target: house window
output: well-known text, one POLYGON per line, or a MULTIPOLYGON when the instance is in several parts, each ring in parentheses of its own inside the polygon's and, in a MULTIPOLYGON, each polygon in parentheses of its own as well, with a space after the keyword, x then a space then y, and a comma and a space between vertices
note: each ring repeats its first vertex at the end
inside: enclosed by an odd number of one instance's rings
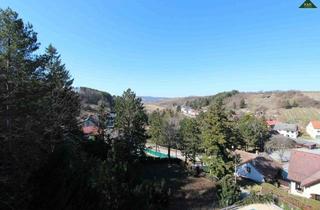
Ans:
POLYGON ((298 191, 303 191, 303 190, 300 183, 296 182, 295 189, 298 191))
POLYGON ((248 165, 246 168, 247 173, 251 173, 251 169, 248 165))

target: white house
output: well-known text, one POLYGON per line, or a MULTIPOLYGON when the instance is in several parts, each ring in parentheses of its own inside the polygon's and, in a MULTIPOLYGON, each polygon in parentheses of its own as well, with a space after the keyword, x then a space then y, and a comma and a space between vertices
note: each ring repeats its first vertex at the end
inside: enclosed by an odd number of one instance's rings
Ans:
POLYGON ((185 115, 193 117, 197 116, 199 113, 199 112, 191 108, 186 106, 182 106, 181 108, 181 112, 185 115))
POLYGON ((297 138, 299 133, 297 124, 278 123, 274 125, 273 130, 278 132, 280 134, 287 137, 295 139, 297 138))
POLYGON ((259 155, 238 150, 237 149, 236 154, 240 156, 241 160, 239 165, 236 168, 236 176, 246 178, 260 183, 268 181, 274 180, 278 174, 281 168, 281 166, 269 158, 259 155))
POLYGON ((312 120, 314 121, 310 121, 306 128, 306 132, 313 138, 316 139, 320 139, 320 121, 312 120))
POLYGON ((291 156, 289 164, 288 174, 288 178, 290 181, 290 193, 296 195, 304 197, 309 198, 320 200, 320 150, 316 149, 312 150, 304 148, 296 149, 291 151, 291 156))

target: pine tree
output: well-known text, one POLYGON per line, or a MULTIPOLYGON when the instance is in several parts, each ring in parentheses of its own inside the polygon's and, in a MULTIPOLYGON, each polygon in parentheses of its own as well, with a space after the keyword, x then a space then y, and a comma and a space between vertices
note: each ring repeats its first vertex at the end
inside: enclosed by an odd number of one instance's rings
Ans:
POLYGON ((205 151, 205 162, 209 169, 211 175, 217 178, 220 178, 229 173, 233 170, 232 156, 231 152, 232 150, 232 146, 238 145, 238 140, 236 136, 232 127, 232 122, 228 119, 222 100, 218 100, 214 105, 210 107, 208 111, 204 115, 201 126, 201 137, 203 141, 203 147, 205 151))
POLYGON ((151 141, 156 144, 156 148, 157 150, 157 146, 162 142, 163 142, 164 135, 163 134, 164 121, 159 110, 155 110, 151 115, 149 119, 150 123, 149 122, 150 127, 148 132, 151 138, 151 141))
POLYGON ((198 123, 196 119, 188 118, 184 118, 180 123, 180 133, 182 140, 182 150, 186 157, 190 159, 194 164, 196 160, 196 157, 201 150, 201 145, 200 132, 198 123))
POLYGON ((115 113, 116 111, 115 127, 119 134, 121 138, 124 138, 129 148, 131 154, 135 155, 142 154, 145 146, 147 136, 145 131, 145 127, 147 123, 147 116, 144 110, 144 107, 141 101, 141 98, 137 98, 134 92, 129 89, 124 92, 122 96, 117 97, 115 101, 115 113))
POLYGON ((78 130, 77 116, 79 116, 80 105, 79 98, 78 94, 73 91, 72 86, 73 81, 70 77, 69 73, 62 62, 60 56, 55 48, 50 44, 46 50, 46 54, 44 56, 46 62, 44 67, 45 77, 46 91, 46 95, 44 99, 43 98, 42 108, 45 118, 42 118, 46 127, 44 133, 50 141, 50 148, 52 152, 55 144, 62 141, 66 135, 70 135, 78 130))
POLYGON ((72 130, 77 130, 76 113, 79 112, 78 99, 72 90, 71 83, 64 78, 53 76, 61 73, 65 73, 65 67, 61 65, 59 56, 53 54, 41 56, 35 54, 39 46, 36 34, 33 30, 31 24, 26 24, 19 18, 17 13, 8 8, 4 10, 0 10, 0 122, 0 140, 1 146, 0 148, 2 168, 0 174, 0 190, 8 193, 0 196, 0 200, 4 201, 18 209, 26 208, 25 204, 28 200, 27 184, 33 172, 37 171, 42 164, 47 160, 48 156, 53 150, 56 142, 61 140, 72 130), (24 202, 13 202, 16 200, 21 200, 24 202))

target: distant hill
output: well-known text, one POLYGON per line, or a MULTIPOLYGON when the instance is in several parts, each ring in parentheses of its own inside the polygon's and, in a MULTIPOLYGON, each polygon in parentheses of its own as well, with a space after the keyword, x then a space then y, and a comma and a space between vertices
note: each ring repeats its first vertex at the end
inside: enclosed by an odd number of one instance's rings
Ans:
POLYGON ((139 96, 142 100, 142 102, 146 104, 149 103, 153 103, 158 102, 169 99, 169 98, 164 97, 160 97, 146 96, 139 96))
MULTIPOLYGON (((140 96, 145 106, 146 112, 151 112, 157 109, 161 110, 166 109, 175 109, 179 105, 186 105, 199 110, 207 107, 214 103, 219 98, 224 100, 225 105, 228 110, 233 110, 238 114, 251 113, 262 116, 269 119, 276 119, 283 122, 294 123, 298 123, 302 131, 310 120, 315 119, 320 120, 320 91, 278 91, 256 92, 241 92, 233 90, 233 91, 223 92, 209 96, 194 96, 174 98, 144 96, 140 96), (245 100, 245 107, 240 108, 240 101, 245 100)), ((99 105, 102 101, 106 104, 109 111, 112 111, 114 107, 114 96, 106 92, 85 87, 75 88, 79 92, 81 101, 81 114, 82 116, 89 113, 96 113, 99 105)))
POLYGON ((106 104, 106 107, 108 111, 112 111, 114 107, 114 97, 110 94, 107 92, 85 87, 79 87, 81 88, 76 88, 76 91, 79 93, 81 102, 81 115, 84 115, 90 113, 95 113, 99 110, 98 109, 99 106, 102 102, 106 104))
POLYGON ((256 92, 246 92, 231 91, 227 92, 224 92, 209 96, 201 97, 193 96, 195 97, 174 98, 146 104, 147 111, 152 111, 156 109, 174 109, 178 105, 187 105, 197 109, 205 108, 211 104, 214 103, 217 98, 222 97, 227 109, 232 110, 239 114, 247 113, 251 113, 273 119, 277 119, 284 122, 293 123, 298 123, 302 130, 305 127, 309 120, 316 119, 320 119, 320 91, 278 91, 256 92), (240 108, 240 100, 244 100, 246 104, 244 108, 240 108))

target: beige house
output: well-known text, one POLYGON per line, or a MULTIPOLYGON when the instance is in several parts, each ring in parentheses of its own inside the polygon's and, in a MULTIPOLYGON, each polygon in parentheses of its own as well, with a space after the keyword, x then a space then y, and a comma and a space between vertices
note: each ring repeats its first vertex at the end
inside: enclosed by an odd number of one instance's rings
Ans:
POLYGON ((320 139, 320 121, 312 120, 314 121, 310 121, 306 128, 306 132, 313 138, 316 139, 320 139))
POLYGON ((296 195, 308 198, 312 198, 320 201, 320 150, 316 149, 312 150, 304 148, 298 149, 293 149, 291 153, 288 172, 288 178, 290 181, 290 193, 296 195))

